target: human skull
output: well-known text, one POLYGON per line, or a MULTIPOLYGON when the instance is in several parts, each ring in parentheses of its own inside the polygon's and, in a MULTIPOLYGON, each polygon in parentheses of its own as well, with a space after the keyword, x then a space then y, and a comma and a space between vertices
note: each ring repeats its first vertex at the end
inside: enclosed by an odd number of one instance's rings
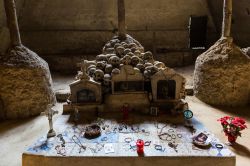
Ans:
POLYGON ((96 61, 106 61, 107 63, 107 59, 108 60, 106 55, 101 54, 96 56, 96 61))
POLYGON ((138 50, 137 49, 134 53, 136 56, 141 57, 141 52, 138 50))
POLYGON ((125 55, 129 55, 131 57, 135 55, 131 52, 130 52, 125 55))
POLYGON ((141 72, 140 69, 139 69, 136 67, 134 67, 135 74, 136 73, 140 73, 141 72))
POLYGON ((145 68, 151 66, 153 66, 153 64, 148 62, 144 64, 144 66, 145 68))
POLYGON ((129 48, 132 48, 138 46, 134 43, 130 43, 129 46, 129 48))
POLYGON ((110 42, 106 43, 103 49, 110 48, 112 47, 110 42))
POLYGON ((94 77, 95 71, 96 73, 96 68, 92 67, 94 68, 88 68, 87 72, 90 77, 94 77))
POLYGON ((156 66, 152 66, 151 69, 151 73, 154 74, 158 72, 159 70, 156 66))
POLYGON ((136 69, 137 68, 142 72, 144 72, 145 68, 143 64, 140 63, 136 65, 136 69))
POLYGON ((114 48, 107 48, 102 52, 105 54, 110 54, 114 53, 115 49, 114 51, 114 48))
POLYGON ((116 43, 114 46, 115 49, 118 49, 116 48, 122 45, 120 43, 116 43))
POLYGON ((90 65, 87 69, 87 71, 92 68, 96 68, 96 66, 94 65, 90 65))
POLYGON ((132 56, 131 59, 131 65, 135 67, 139 62, 139 57, 135 56, 132 56))
POLYGON ((119 41, 117 39, 112 39, 110 42, 112 47, 116 46, 114 45, 119 41))
POLYGON ((111 74, 113 68, 111 64, 107 64, 105 68, 105 73, 107 74, 111 74))
POLYGON ((144 53, 144 58, 143 56, 144 60, 148 61, 153 60, 153 54, 149 51, 148 51, 144 53))
POLYGON ((132 47, 131 49, 131 53, 132 51, 133 53, 137 50, 136 47, 132 47))
POLYGON ((123 46, 119 46, 114 50, 116 50, 116 54, 121 57, 122 57, 123 54, 124 56, 124 52, 125 48, 123 46))
POLYGON ((127 48, 124 50, 124 53, 125 55, 129 53, 130 51, 131 53, 131 49, 127 48))
POLYGON ((120 72, 120 70, 118 68, 114 68, 112 71, 112 75, 119 74, 120 72))
POLYGON ((118 67, 120 63, 120 58, 117 56, 113 56, 109 58, 109 63, 113 65, 111 66, 118 67))
POLYGON ((154 66, 149 66, 145 68, 144 75, 146 78, 149 78, 156 73, 158 69, 154 66))
MULTIPOLYGON (((96 66, 96 61, 91 61, 85 60, 86 64, 86 68, 87 68, 92 65, 96 66)), ((84 61, 83 59, 82 62, 84 61)))
POLYGON ((155 65, 158 69, 162 69, 166 67, 164 63, 162 62, 157 61, 154 63, 154 67, 155 65))
MULTIPOLYGON (((115 56, 117 55, 115 54, 106 54, 107 59, 109 60, 110 57, 115 56)), ((107 62, 108 62, 108 61, 107 60, 107 62)))
POLYGON ((109 74, 105 74, 104 76, 103 83, 105 86, 109 86, 111 81, 111 75, 109 74))
POLYGON ((144 72, 144 76, 146 79, 150 78, 151 75, 149 71, 145 70, 144 72))
POLYGON ((129 55, 125 55, 122 59, 122 63, 125 65, 130 65, 131 63, 131 57, 129 55))
POLYGON ((144 64, 144 62, 142 58, 139 58, 139 63, 144 64))
POLYGON ((104 61, 101 61, 97 62, 96 68, 102 70, 104 70, 106 65, 106 62, 104 61))
POLYGON ((130 46, 125 42, 120 43, 122 44, 124 48, 128 48, 130 46))
POLYGON ((100 82, 103 80, 104 76, 104 72, 102 70, 98 69, 95 71, 94 78, 94 80, 100 82))
POLYGON ((145 68, 145 72, 146 70, 150 75, 151 76, 155 74, 155 73, 159 71, 159 69, 155 66, 149 66, 145 68))
POLYGON ((138 50, 141 52, 144 52, 144 48, 141 46, 139 48, 138 46, 138 50))

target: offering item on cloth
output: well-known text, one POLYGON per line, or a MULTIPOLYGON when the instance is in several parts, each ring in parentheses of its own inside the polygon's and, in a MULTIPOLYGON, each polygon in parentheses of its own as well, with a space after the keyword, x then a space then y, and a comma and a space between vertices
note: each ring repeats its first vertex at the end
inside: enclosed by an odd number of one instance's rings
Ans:
POLYGON ((110 143, 104 145, 104 150, 106 154, 113 153, 115 152, 113 145, 110 143))
POLYGON ((84 136, 89 139, 91 139, 99 137, 101 134, 101 130, 100 126, 96 124, 91 124, 93 125, 90 125, 86 127, 86 132, 85 130, 84 136))
POLYGON ((197 135, 193 137, 193 141, 194 145, 205 147, 212 145, 211 144, 211 139, 208 135, 201 132, 202 133, 200 133, 197 135))

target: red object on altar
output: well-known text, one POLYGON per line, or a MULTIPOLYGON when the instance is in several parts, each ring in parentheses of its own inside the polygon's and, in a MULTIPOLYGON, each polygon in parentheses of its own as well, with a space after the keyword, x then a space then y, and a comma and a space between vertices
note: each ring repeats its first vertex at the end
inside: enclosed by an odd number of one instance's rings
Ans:
POLYGON ((228 136, 227 134, 228 140, 230 143, 235 143, 237 138, 237 136, 234 136, 229 134, 228 136))
POLYGON ((223 128, 223 130, 225 134, 228 138, 228 141, 231 143, 235 143, 237 138, 239 137, 237 136, 241 136, 241 131, 245 129, 246 127, 247 129, 246 122, 244 119, 238 117, 234 117, 226 116, 217 120, 220 121, 221 124, 223 128))
POLYGON ((144 152, 144 141, 140 139, 139 140, 138 139, 136 143, 137 149, 137 153, 139 154, 143 154, 144 152))
POLYGON ((123 120, 127 120, 129 117, 129 105, 128 104, 124 104, 121 110, 123 113, 123 120))

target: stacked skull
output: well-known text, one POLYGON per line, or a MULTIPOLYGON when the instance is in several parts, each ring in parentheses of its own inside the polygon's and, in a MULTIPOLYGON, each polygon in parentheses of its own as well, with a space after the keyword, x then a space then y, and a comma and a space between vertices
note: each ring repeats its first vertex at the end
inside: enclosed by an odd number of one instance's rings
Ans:
MULTIPOLYGON (((96 81, 101 83, 105 87, 109 87, 112 76, 120 73, 121 66, 126 65, 130 65, 134 67, 135 72, 139 72, 143 73, 146 79, 150 78, 154 74, 160 70, 166 67, 164 63, 154 60, 153 55, 150 51, 144 52, 143 46, 136 40, 131 37, 128 34, 126 39, 122 41, 118 39, 118 36, 114 36, 111 40, 107 42, 103 48, 102 54, 96 56, 95 61, 88 61, 87 68, 86 70, 88 75, 96 81)), ((82 75, 79 73, 78 79, 82 75)))

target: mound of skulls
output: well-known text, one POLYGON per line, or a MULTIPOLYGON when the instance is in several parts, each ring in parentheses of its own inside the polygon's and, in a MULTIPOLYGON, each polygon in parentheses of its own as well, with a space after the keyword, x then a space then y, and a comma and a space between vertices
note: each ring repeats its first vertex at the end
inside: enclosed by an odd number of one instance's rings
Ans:
MULTIPOLYGON (((129 65, 133 66, 134 72, 137 73, 142 73, 146 79, 150 78, 153 75, 160 70, 162 70, 166 67, 164 63, 157 61, 155 61, 152 52, 149 51, 145 52, 143 47, 138 41, 131 37, 128 34, 126 39, 122 41, 118 39, 118 36, 114 36, 111 40, 106 43, 101 54, 96 56, 96 59, 93 61, 87 61, 86 73, 90 77, 95 81, 102 83, 102 85, 106 86, 110 86, 110 81, 111 83, 112 76, 119 74, 120 70, 123 65, 129 65)), ((76 78, 79 79, 83 76, 82 72, 79 72, 76 78)))

